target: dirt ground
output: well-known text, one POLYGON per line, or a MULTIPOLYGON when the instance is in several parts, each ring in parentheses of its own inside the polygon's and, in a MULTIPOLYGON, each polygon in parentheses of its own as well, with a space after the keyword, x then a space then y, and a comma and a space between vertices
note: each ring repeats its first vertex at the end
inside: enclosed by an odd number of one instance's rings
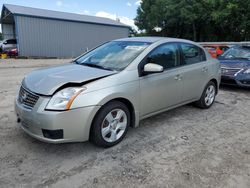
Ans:
POLYGON ((107 149, 98 148, 90 143, 77 143, 54 145, 41 142, 30 137, 23 132, 16 121, 13 103, 17 87, 26 73, 43 66, 62 63, 70 60, 0 60, 0 181, 0 187, 110 187, 155 187, 174 187, 178 188, 185 187, 195 187, 200 188, 205 187, 250 188, 250 90, 226 87, 221 88, 214 105, 208 110, 201 110, 188 105, 169 111, 142 121, 139 128, 129 130, 124 140, 117 146, 107 149))

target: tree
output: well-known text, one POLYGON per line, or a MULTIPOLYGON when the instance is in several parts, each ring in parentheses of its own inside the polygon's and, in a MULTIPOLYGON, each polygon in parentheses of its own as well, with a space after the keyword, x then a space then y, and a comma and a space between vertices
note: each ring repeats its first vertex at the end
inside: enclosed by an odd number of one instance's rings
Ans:
POLYGON ((235 41, 250 40, 250 35, 249 31, 250 27, 250 10, 250 0, 174 0, 143 0, 140 7, 137 10, 137 15, 135 19, 135 24, 142 30, 146 30, 148 35, 154 35, 174 37, 185 38, 197 41, 235 41), (154 28, 161 28, 161 30, 157 32, 154 28))
POLYGON ((133 37, 136 36, 137 32, 134 28, 130 27, 129 30, 129 37, 133 37))

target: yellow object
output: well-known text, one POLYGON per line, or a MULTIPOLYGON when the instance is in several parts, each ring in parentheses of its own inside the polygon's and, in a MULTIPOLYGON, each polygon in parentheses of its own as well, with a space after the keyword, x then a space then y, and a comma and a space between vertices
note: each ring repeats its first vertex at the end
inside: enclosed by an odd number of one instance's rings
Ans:
POLYGON ((7 54, 1 54, 1 59, 6 59, 7 58, 7 54))

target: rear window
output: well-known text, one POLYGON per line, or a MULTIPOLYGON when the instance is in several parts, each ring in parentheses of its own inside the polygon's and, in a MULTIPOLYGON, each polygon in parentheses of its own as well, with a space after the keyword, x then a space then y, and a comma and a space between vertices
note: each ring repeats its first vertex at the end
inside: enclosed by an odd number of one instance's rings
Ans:
POLYGON ((216 50, 216 48, 214 47, 210 47, 206 46, 204 47, 207 51, 212 50, 216 50))
POLYGON ((17 44, 16 39, 10 39, 6 41, 8 45, 9 44, 16 44, 16 42, 17 44))
POLYGON ((183 55, 183 64, 186 65, 193 64, 201 62, 206 61, 206 57, 205 53, 202 49, 197 46, 191 44, 187 44, 183 43, 182 45, 181 43, 181 48, 183 55))

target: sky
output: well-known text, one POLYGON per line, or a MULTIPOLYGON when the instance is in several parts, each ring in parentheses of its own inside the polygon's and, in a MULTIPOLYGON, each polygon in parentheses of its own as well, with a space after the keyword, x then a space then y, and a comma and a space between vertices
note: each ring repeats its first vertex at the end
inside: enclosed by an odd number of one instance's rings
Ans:
POLYGON ((117 17, 123 23, 131 26, 136 29, 137 29, 135 25, 133 20, 136 16, 136 10, 140 4, 141 0, 0 0, 1 10, 3 4, 10 4, 26 6, 30 7, 46 9, 66 12, 82 14, 97 16, 110 18, 115 20, 117 17))

